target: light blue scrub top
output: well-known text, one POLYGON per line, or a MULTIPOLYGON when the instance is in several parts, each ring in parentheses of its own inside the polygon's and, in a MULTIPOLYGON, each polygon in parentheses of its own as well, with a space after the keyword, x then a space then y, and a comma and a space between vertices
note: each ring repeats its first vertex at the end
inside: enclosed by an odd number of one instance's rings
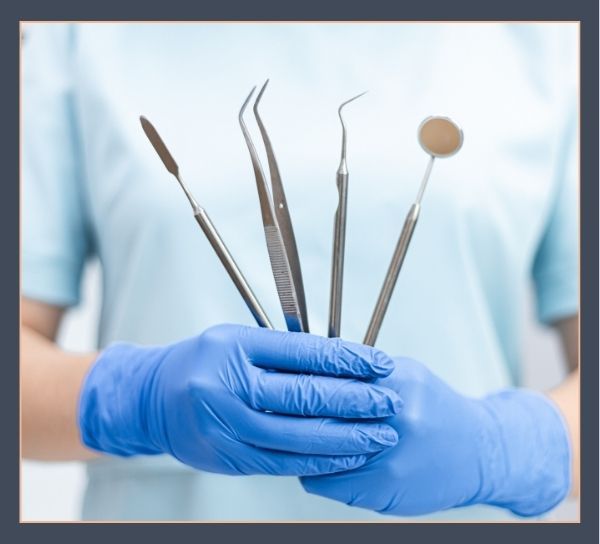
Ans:
MULTIPOLYGON (((416 140, 420 120, 431 114, 451 115, 463 128, 466 140, 457 156, 436 161, 417 228, 377 345, 391 354, 415 357, 464 394, 479 395, 519 382, 522 321, 527 289, 534 280, 539 318, 545 323, 575 313, 578 307, 577 86, 576 24, 27 24, 23 52, 23 221, 22 290, 27 297, 69 307, 78 304, 84 262, 97 255, 104 275, 98 348, 118 340, 150 344, 167 343, 193 335, 220 321, 253 324, 251 316, 191 215, 190 206, 143 134, 137 117, 142 113, 152 120, 173 152, 193 193, 209 214, 277 328, 285 327, 267 256, 251 162, 237 120, 238 110, 251 87, 272 78, 261 107, 280 165, 299 247, 312 333, 326 333, 333 218, 337 196, 335 180, 342 136, 336 109, 342 101, 367 89, 369 93, 346 108, 350 193, 342 333, 350 341, 362 339, 407 210, 414 199, 428 159, 416 140)), ((390 520, 377 514, 306 494, 296 478, 227 476, 195 472, 167 457, 142 457, 131 459, 107 458, 89 463, 83 514, 85 519, 390 520)), ((438 514, 438 519, 492 519, 506 514, 498 509, 475 507, 438 514)), ((250 130, 260 140, 252 115, 248 115, 250 130)))

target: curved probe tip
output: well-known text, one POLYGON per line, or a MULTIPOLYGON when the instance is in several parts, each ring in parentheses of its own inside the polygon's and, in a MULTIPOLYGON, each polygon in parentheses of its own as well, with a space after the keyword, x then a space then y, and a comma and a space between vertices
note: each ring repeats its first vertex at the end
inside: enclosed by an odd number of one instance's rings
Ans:
POLYGON ((344 102, 339 106, 338 111, 341 117, 341 111, 344 106, 357 99, 367 93, 369 91, 365 91, 355 96, 344 102))
POLYGON ((338 109, 338 115, 341 122, 342 128, 342 149, 341 156, 342 164, 345 160, 346 156, 346 128, 342 114, 342 108, 351 102, 357 99, 367 93, 369 91, 365 91, 347 100, 340 105, 338 109))

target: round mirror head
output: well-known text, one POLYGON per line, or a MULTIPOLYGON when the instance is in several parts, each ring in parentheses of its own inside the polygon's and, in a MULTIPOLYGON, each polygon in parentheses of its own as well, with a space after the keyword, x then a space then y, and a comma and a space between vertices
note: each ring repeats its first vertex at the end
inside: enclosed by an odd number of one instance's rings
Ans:
POLYGON ((463 133, 459 126, 449 118, 440 116, 432 116, 425 119, 420 125, 418 131, 418 135, 419 143, 426 152, 432 156, 437 157, 448 157, 453 155, 459 151, 463 143, 463 133))

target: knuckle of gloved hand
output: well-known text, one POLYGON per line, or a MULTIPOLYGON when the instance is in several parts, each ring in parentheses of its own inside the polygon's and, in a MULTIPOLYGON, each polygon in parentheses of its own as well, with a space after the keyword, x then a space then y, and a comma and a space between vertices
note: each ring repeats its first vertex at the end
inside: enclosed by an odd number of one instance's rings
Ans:
POLYGON ((335 373, 339 375, 348 376, 353 376, 363 378, 370 378, 388 376, 393 370, 395 365, 389 356, 383 351, 363 345, 346 342, 338 337, 333 344, 329 359, 334 366, 335 373))
POLYGON ((355 423, 348 431, 348 441, 352 443, 354 447, 362 451, 368 451, 373 444, 374 439, 365 429, 365 428, 355 423))
POLYGON ((320 352, 321 357, 318 358, 319 368, 324 374, 333 375, 343 375, 347 373, 342 355, 344 348, 344 343, 342 339, 338 338, 327 339, 320 352))
POLYGON ((265 380, 265 375, 266 371, 262 369, 256 369, 256 373, 251 370, 252 376, 247 379, 240 382, 240 390, 239 395, 247 404, 251 408, 258 411, 263 411, 265 408, 264 398, 266 385, 265 380))
POLYGON ((201 343, 212 346, 217 346, 226 344, 238 336, 240 327, 232 324, 217 324, 206 329, 200 336, 201 343))
POLYGON ((312 376, 304 374, 298 374, 290 384, 286 395, 288 402, 289 409, 298 414, 304 416, 320 416, 330 408, 330 400, 327 395, 324 395, 312 376), (300 394, 293 394, 297 392, 300 394))
POLYGON ((369 456, 366 454, 357 454, 355 455, 350 455, 338 458, 337 462, 332 466, 331 473, 343 472, 361 467, 366 463, 369 456))

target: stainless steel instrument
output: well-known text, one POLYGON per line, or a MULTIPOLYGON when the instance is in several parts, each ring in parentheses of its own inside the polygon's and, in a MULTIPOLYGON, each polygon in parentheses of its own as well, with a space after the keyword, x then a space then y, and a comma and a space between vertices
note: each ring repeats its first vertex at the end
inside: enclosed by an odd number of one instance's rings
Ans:
POLYGON ((278 294, 288 330, 296 332, 309 332, 308 318, 301 270, 295 238, 279 170, 268 134, 258 112, 258 105, 268 84, 267 80, 258 95, 253 108, 254 114, 259 127, 267 155, 273 192, 272 198, 260 161, 251 137, 242 116, 256 88, 253 88, 243 104, 239 113, 239 121, 250 155, 256 181, 268 252, 278 294))
POLYGON ((430 158, 415 201, 410 208, 398 241, 363 342, 367 345, 373 346, 377 338, 405 257, 420 213, 421 203, 432 169, 436 157, 443 158, 452 156, 459 151, 463 143, 463 132, 455 122, 446 117, 434 116, 425 119, 420 125, 418 131, 419 142, 423 149, 429 154, 430 158))
POLYGON ((242 297, 259 326, 272 329, 273 327, 264 311, 219 234, 207 213, 196 201, 184 182, 180 174, 178 165, 169 151, 153 125, 147 118, 141 115, 140 120, 143 130, 168 171, 176 178, 192 207, 195 218, 242 297))
POLYGON ((348 182, 349 176, 346 161, 347 132, 342 113, 344 106, 364 95, 366 91, 340 104, 338 114, 342 127, 342 137, 341 160, 336 175, 336 181, 338 192, 338 206, 335 213, 330 293, 328 335, 330 337, 339 337, 341 329, 341 318, 343 283, 347 206, 348 182))

